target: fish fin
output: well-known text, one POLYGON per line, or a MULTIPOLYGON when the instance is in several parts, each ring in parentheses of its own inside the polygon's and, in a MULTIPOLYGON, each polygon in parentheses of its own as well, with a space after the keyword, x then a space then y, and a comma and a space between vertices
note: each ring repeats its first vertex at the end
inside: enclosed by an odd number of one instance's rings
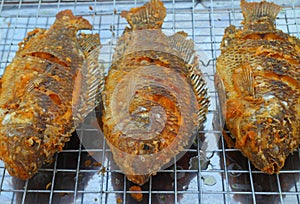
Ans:
POLYGON ((80 16, 74 16, 71 10, 66 10, 59 12, 56 16, 56 20, 54 24, 53 25, 62 23, 65 27, 69 28, 70 27, 74 27, 77 29, 75 30, 90 29, 88 30, 92 29, 92 25, 89 22, 89 21, 80 16))
POLYGON ((249 22, 253 20, 258 18, 267 16, 268 17, 273 21, 275 21, 276 17, 282 8, 278 5, 273 3, 264 1, 258 2, 248 2, 245 0, 241 0, 241 7, 245 22, 249 22))
POLYGON ((206 83, 203 76, 202 72, 198 69, 198 64, 195 65, 197 66, 192 66, 189 71, 189 75, 193 86, 193 89, 196 95, 196 98, 198 102, 198 106, 199 108, 197 113, 198 119, 198 123, 201 124, 206 120, 206 116, 208 111, 208 108, 210 104, 208 95, 207 93, 208 91, 206 87, 206 83))
MULTIPOLYGON (((36 87, 40 87, 39 86, 43 81, 47 80, 48 74, 52 72, 57 66, 62 66, 59 64, 50 64, 47 68, 44 73, 38 74, 37 77, 31 79, 27 85, 26 85, 24 90, 25 96, 25 97, 31 93, 36 87)), ((64 74, 68 74, 68 72, 64 72, 64 74)), ((63 71, 63 68, 62 69, 63 71)))
POLYGON ((81 33, 78 37, 78 42, 81 47, 81 49, 84 53, 87 58, 89 54, 90 53, 96 48, 100 46, 100 38, 99 34, 88 34, 81 33))
POLYGON ((180 31, 182 32, 177 32, 173 35, 168 37, 168 46, 172 48, 178 52, 179 58, 183 59, 186 64, 193 64, 196 59, 196 53, 194 49, 194 42, 190 39, 186 39, 187 35, 188 36, 186 32, 180 31))
POLYGON ((198 117, 198 121, 200 125, 201 124, 205 121, 206 117, 206 115, 209 105, 209 100, 207 96, 207 92, 206 83, 204 79, 203 74, 200 70, 199 67, 199 62, 194 49, 194 42, 190 39, 186 39, 187 35, 188 34, 182 31, 183 32, 178 32, 173 35, 168 37, 168 43, 170 47, 177 51, 178 57, 184 60, 184 61, 187 65, 189 76, 193 86, 193 89, 196 94, 197 102, 198 100, 199 109, 197 113, 198 117))
POLYGON ((0 96, 2 92, 2 77, 0 77, 0 96))
POLYGON ((254 79, 252 69, 250 65, 251 64, 245 63, 241 65, 241 68, 237 69, 233 76, 234 80, 235 87, 243 94, 245 94, 248 96, 256 97, 255 96, 254 83, 254 79))
POLYGON ((73 113, 73 119, 76 127, 101 101, 101 93, 104 88, 104 66, 99 64, 100 45, 91 51, 84 62, 82 68, 76 74, 74 86, 72 99, 73 113))
POLYGON ((130 11, 122 11, 121 13, 121 17, 127 18, 126 19, 129 24, 131 28, 131 30, 152 29, 158 29, 162 27, 163 21, 166 15, 166 8, 165 8, 163 3, 159 0, 151 0, 151 1, 140 7, 130 9, 130 11))
POLYGON ((228 147, 228 148, 232 148, 235 147, 235 143, 233 139, 228 135, 224 129, 223 128, 222 133, 223 137, 228 147))
MULTIPOLYGON (((85 56, 86 56, 81 68, 77 69, 73 90, 72 96, 73 116, 75 122, 81 122, 92 109, 97 105, 101 98, 99 94, 104 88, 104 70, 103 66, 99 66, 98 60, 101 47, 100 43, 100 39, 99 35, 95 34, 81 34, 79 38, 78 37, 78 42, 85 56)), ((56 73, 59 71, 66 78, 70 79, 73 77, 71 72, 65 71, 65 67, 59 64, 55 63, 50 63, 44 73, 40 74, 35 78, 29 82, 25 88, 25 93, 29 94, 44 81, 48 81, 49 73, 52 73, 58 67, 60 67, 56 73)))
POLYGON ((226 100, 227 96, 226 95, 226 91, 223 80, 222 79, 218 72, 216 72, 214 76, 214 81, 216 90, 217 90, 219 101, 219 106, 221 114, 218 113, 218 116, 216 116, 217 120, 216 120, 218 125, 219 130, 223 129, 225 123, 226 105, 226 100))

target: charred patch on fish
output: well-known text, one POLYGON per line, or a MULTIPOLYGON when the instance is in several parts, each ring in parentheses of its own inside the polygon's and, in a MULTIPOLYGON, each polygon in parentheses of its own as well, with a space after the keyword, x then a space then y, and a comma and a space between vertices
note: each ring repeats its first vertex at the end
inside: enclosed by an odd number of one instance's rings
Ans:
POLYGON ((244 155, 253 163, 255 167, 269 174, 278 173, 284 165, 286 157, 298 147, 300 142, 300 70, 299 39, 284 33, 275 27, 275 19, 281 8, 276 4, 263 1, 259 3, 248 3, 244 0, 241 0, 241 6, 244 17, 244 29, 237 29, 233 26, 229 26, 226 30, 221 45, 222 54, 217 58, 217 72, 215 76, 217 89, 219 93, 224 117, 226 124, 232 135, 233 140, 228 143, 234 143, 236 148, 239 148, 244 155))
POLYGON ((169 37, 160 30, 167 10, 159 0, 153 0, 141 7, 122 12, 121 16, 126 18, 130 26, 126 28, 123 34, 119 39, 110 69, 107 76, 103 93, 103 129, 106 140, 113 154, 114 160, 130 181, 141 185, 148 181, 150 175, 155 175, 158 170, 172 163, 175 156, 179 158, 183 150, 191 144, 198 131, 205 120, 209 104, 206 85, 199 67, 199 63, 195 53, 193 41, 186 38, 187 34, 181 31, 169 37))
POLYGON ((54 154, 62 150, 75 128, 96 105, 97 90, 101 80, 100 75, 101 70, 98 64, 98 57, 100 46, 100 40, 98 34, 82 34, 78 36, 77 31, 85 29, 92 29, 91 24, 84 18, 74 16, 70 10, 65 10, 57 14, 55 23, 47 30, 38 28, 28 33, 27 37, 19 44, 19 48, 13 60, 5 70, 1 80, 0 105, 0 157, 4 162, 6 168, 11 175, 24 179, 31 178, 45 162, 51 162, 54 154))

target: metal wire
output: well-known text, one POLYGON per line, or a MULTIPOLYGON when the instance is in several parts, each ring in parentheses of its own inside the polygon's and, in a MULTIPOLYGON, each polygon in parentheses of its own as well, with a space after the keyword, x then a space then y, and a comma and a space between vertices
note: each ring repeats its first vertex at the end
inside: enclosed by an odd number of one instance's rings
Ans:
MULTIPOLYGON (((157 175, 150 178, 149 182, 142 187, 143 201, 137 202, 130 195, 137 192, 128 190, 133 185, 115 166, 111 158, 111 153, 104 140, 99 140, 95 146, 82 146, 79 139, 93 140, 97 134, 93 119, 89 119, 81 126, 62 152, 55 155, 53 163, 43 166, 35 177, 25 182, 11 177, 5 169, 4 164, 0 161, 0 203, 47 203, 52 204, 63 203, 98 203, 102 204, 129 203, 174 203, 191 204, 202 203, 206 204, 253 203, 279 203, 283 204, 300 203, 300 149, 287 159, 285 168, 278 175, 268 176, 255 169, 236 149, 228 149, 223 138, 221 130, 212 125, 213 120, 220 118, 220 113, 217 94, 213 83, 213 77, 215 70, 215 59, 220 53, 220 44, 225 28, 231 24, 241 27, 242 16, 238 1, 223 1, 169 0, 164 2, 167 9, 167 15, 163 27, 164 31, 171 33, 184 30, 195 42, 197 51, 202 62, 202 68, 207 77, 211 102, 207 121, 201 135, 183 157, 168 169, 159 171, 157 175), (89 155, 99 155, 101 164, 89 155)), ((122 10, 127 10, 133 7, 142 5, 145 1, 133 0, 107 0, 103 1, 93 0, 0 0, 0 75, 12 60, 18 48, 18 45, 29 31, 37 27, 47 28, 54 22, 56 13, 61 10, 70 9, 76 14, 87 18, 93 25, 92 33, 99 33, 103 47, 101 59, 107 68, 109 66, 117 39, 121 35, 127 23, 119 15, 122 10)), ((292 35, 300 37, 300 2, 295 0, 287 1, 274 1, 284 6, 276 22, 277 28, 292 35)))

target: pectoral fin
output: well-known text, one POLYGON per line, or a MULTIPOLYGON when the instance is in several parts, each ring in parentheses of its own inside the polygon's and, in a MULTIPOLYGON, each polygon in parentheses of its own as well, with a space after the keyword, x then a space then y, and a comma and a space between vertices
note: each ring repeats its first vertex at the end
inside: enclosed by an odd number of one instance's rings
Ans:
POLYGON ((230 148, 234 148, 235 144, 235 142, 232 138, 232 137, 229 136, 223 128, 222 133, 223 137, 229 149, 230 148))
POLYGON ((233 75, 233 79, 234 85, 236 89, 241 95, 255 97, 254 80, 254 78, 252 68, 249 63, 243 63, 240 68, 236 69, 234 74, 233 75))
POLYGON ((215 86, 218 93, 219 101, 219 105, 221 113, 220 116, 221 118, 218 117, 220 129, 223 129, 225 123, 226 107, 226 90, 222 79, 218 73, 219 72, 215 73, 214 78, 215 86))

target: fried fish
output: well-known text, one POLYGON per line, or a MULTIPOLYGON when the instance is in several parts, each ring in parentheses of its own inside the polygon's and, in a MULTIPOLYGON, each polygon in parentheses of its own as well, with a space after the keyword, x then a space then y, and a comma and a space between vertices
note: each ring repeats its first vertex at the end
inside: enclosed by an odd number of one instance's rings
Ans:
POLYGON ((228 142, 240 150, 252 163, 258 169, 269 174, 278 173, 283 166, 288 155, 294 151, 299 146, 300 140, 300 44, 300 40, 283 32, 275 28, 275 21, 276 17, 280 11, 281 7, 273 3, 263 1, 251 3, 241 0, 241 6, 244 18, 242 29, 237 29, 232 25, 227 28, 221 44, 221 54, 217 60, 217 71, 215 77, 216 86, 218 90, 223 114, 226 125, 233 138, 232 142, 228 137, 228 142))
POLYGON ((91 110, 95 107, 98 87, 100 82, 100 68, 98 64, 98 57, 100 46, 100 39, 98 34, 82 34, 77 37, 77 31, 85 29, 92 29, 91 24, 84 18, 74 16, 70 10, 65 10, 57 14, 55 23, 47 30, 38 28, 28 33, 24 41, 19 44, 19 48, 13 60, 6 68, 1 80, 0 99, 0 157, 4 162, 6 168, 11 175, 23 179, 28 179, 36 173, 43 163, 51 161, 54 154, 62 149, 76 127, 91 110))
POLYGON ((170 36, 165 35, 161 30, 166 11, 163 3, 157 0, 153 0, 140 7, 121 12, 121 16, 126 18, 130 26, 126 28, 123 34, 118 41, 112 63, 105 82, 103 96, 103 129, 106 140, 112 152, 114 160, 130 181, 141 185, 148 181, 150 175, 155 175, 157 171, 166 165, 185 148, 194 137, 206 118, 209 103, 207 95, 206 85, 199 67, 193 41, 186 39, 187 34, 183 32, 178 32, 170 36))

